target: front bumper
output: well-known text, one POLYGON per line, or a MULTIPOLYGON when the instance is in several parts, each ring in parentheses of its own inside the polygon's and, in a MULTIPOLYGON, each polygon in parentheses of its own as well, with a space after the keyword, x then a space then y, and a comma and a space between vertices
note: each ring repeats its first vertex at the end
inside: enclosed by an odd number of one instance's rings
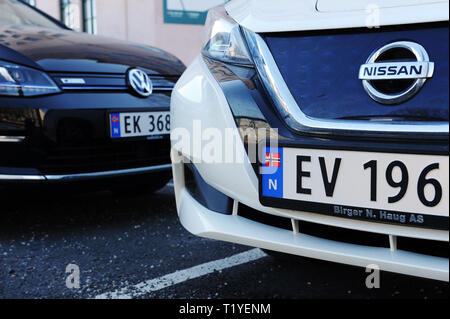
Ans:
POLYGON ((80 92, 66 92, 56 95, 31 98, 0 98, 0 184, 26 184, 89 181, 116 178, 134 177, 170 172, 170 147, 169 136, 159 136, 154 139, 141 138, 110 139, 109 113, 126 112, 168 111, 170 102, 170 91, 157 91, 147 99, 138 98, 126 92, 82 91, 80 92))
POLYGON ((171 164, 166 164, 160 165, 153 166, 119 170, 95 172, 91 173, 70 174, 62 175, 16 175, 0 174, 0 181, 17 183, 36 182, 73 182, 95 180, 109 178, 128 177, 136 175, 157 173, 170 171, 172 166, 171 164))
POLYGON ((377 265, 381 270, 445 281, 449 281, 449 268, 448 259, 430 256, 420 255, 415 253, 399 250, 393 251, 387 248, 371 247, 351 244, 324 239, 264 225, 236 215, 222 215, 209 210, 196 201, 186 190, 187 189, 178 190, 179 212, 179 217, 184 227, 193 234, 204 237, 247 245, 295 255, 302 256, 334 262, 364 267, 371 265, 377 265))
MULTIPOLYGON (((298 255, 364 267, 375 264, 383 270, 445 281, 449 280, 448 258, 400 250, 396 245, 396 237, 432 240, 444 243, 449 241, 448 231, 376 223, 315 214, 306 212, 266 207, 261 205, 258 194, 258 181, 254 168, 246 155, 243 163, 208 163, 200 159, 194 148, 187 148, 175 142, 176 136, 172 135, 172 154, 174 183, 178 212, 183 226, 192 233, 200 236, 243 244, 298 255), (209 209, 194 198, 187 190, 185 176, 185 163, 178 161, 180 157, 194 164, 196 169, 206 183, 232 200, 234 204, 227 214, 220 214, 209 209), (367 234, 384 235, 390 244, 385 248, 347 243, 336 238, 332 240, 302 234, 302 222, 326 225, 341 229, 355 230, 367 234), (292 221, 292 231, 266 225, 240 216, 239 208, 241 204, 252 208, 260 213, 284 218, 292 221)), ((203 128, 213 128, 223 133, 228 130, 234 130, 237 134, 236 121, 231 111, 229 101, 218 83, 200 56, 188 69, 177 84, 172 96, 171 110, 172 114, 172 129, 178 128, 194 136, 199 126, 203 128)), ((246 148, 241 139, 237 138, 233 147, 237 154, 246 154, 246 148)), ((234 85, 241 85, 245 91, 246 83, 238 79, 233 79, 234 85)))

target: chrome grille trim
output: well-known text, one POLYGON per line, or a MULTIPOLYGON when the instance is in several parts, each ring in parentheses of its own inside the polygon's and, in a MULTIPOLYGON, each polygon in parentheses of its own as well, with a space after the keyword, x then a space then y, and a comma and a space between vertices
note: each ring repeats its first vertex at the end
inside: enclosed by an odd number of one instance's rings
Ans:
MULTIPOLYGON (((58 83, 61 89, 65 91, 97 91, 101 90, 112 91, 125 91, 129 90, 125 75, 117 75, 113 74, 109 75, 101 74, 68 74, 54 73, 49 75, 58 83), (72 78, 76 82, 70 83, 72 78), (85 82, 83 84, 81 80, 85 82)), ((150 79, 152 80, 154 91, 172 91, 175 85, 176 80, 175 77, 167 77, 161 76, 149 75, 150 79), (173 81, 169 80, 172 78, 173 81)))
POLYGON ((166 171, 170 171, 172 167, 172 164, 166 164, 154 166, 128 169, 109 171, 98 172, 78 174, 56 175, 10 175, 0 174, 0 181, 10 181, 14 182, 33 181, 78 181, 89 180, 108 177, 115 177, 139 174, 152 173, 166 171))
POLYGON ((25 136, 0 136, 0 144, 1 142, 8 143, 19 143, 24 141, 25 140, 25 136))
POLYGON ((286 124, 295 131, 302 134, 310 134, 325 137, 345 136, 350 137, 354 136, 365 137, 404 139, 439 140, 448 140, 449 136, 449 122, 415 122, 411 121, 397 122, 372 122, 357 120, 328 120, 313 118, 306 115, 301 109, 294 98, 282 76, 280 71, 264 39, 258 34, 243 28, 243 32, 245 36, 258 73, 266 90, 286 124))

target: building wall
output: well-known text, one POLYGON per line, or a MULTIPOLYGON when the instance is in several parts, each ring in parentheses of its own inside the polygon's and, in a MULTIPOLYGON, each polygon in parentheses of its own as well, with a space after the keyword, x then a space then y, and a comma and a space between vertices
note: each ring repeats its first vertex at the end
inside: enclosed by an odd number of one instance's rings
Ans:
MULTIPOLYGON (((164 23, 163 0, 96 0, 97 6, 97 34, 118 39, 147 44, 167 51, 173 54, 179 58, 186 64, 190 64, 199 53, 201 48, 202 34, 203 26, 199 25, 175 24, 168 24, 164 23)), ((60 19, 60 0, 36 0, 36 6, 57 19, 60 19)), ((82 23, 80 22, 77 29, 80 30, 82 23)), ((75 0, 74 3, 78 2, 82 0, 75 0)))
POLYGON ((163 1, 156 0, 156 16, 155 14, 156 20, 155 30, 159 30, 162 32, 156 38, 156 46, 157 46, 173 53, 179 52, 181 56, 183 56, 182 60, 185 62, 191 63, 200 52, 201 48, 203 31, 203 26, 198 25, 178 24, 170 24, 164 23, 163 14, 163 1))
POLYGON ((60 14, 60 6, 59 1, 55 0, 36 0, 36 7, 57 19, 60 20, 61 15, 60 14))

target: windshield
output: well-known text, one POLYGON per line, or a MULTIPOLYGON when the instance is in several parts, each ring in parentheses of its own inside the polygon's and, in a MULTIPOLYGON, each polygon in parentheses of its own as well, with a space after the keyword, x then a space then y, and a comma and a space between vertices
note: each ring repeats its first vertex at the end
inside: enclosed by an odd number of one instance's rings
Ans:
POLYGON ((57 29, 61 29, 61 27, 47 18, 18 0, 0 0, 0 26, 7 25, 26 25, 57 29))

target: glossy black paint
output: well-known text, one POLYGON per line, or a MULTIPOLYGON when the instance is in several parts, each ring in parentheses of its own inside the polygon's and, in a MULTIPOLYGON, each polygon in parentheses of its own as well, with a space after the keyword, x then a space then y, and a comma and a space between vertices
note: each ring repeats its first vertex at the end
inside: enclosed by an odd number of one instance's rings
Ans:
MULTIPOLYGON (((112 140, 110 136, 109 113, 114 112, 165 111, 170 109, 171 88, 185 69, 182 62, 167 52, 148 46, 75 32, 63 26, 59 29, 47 29, 29 26, 0 26, 0 59, 46 72, 61 89, 61 93, 36 97, 20 97, 0 96, 0 136, 25 136, 25 141, 18 143, 0 142, 0 175, 65 175, 129 169, 170 164, 170 136, 159 136, 148 139, 144 137, 112 140), (150 75, 154 84, 154 92, 149 98, 137 97, 127 85, 126 74, 131 67, 139 67, 150 75), (80 86, 63 84, 62 78, 82 78, 86 83, 80 86)), ((131 174, 117 178, 99 178, 105 185, 145 183, 151 183, 153 178, 167 181, 171 175, 170 170, 153 174, 131 174)), ((10 181, 0 179, 0 185, 12 186, 10 181)), ((33 186, 37 182, 26 182, 33 186)))
MULTIPOLYGON (((0 47, 5 47, 15 51, 22 56, 21 62, 28 65, 34 63, 46 71, 60 72, 124 74, 129 68, 138 66, 146 70, 149 74, 170 75, 180 75, 185 68, 182 62, 172 55, 162 50, 141 44, 137 44, 63 29, 58 30, 27 26, 1 26, 0 31, 0 47), (28 63, 24 63, 24 58, 29 59, 28 63)), ((0 57, 9 60, 10 55, 0 57)), ((11 56, 13 63, 15 57, 11 56)))
POLYGON ((109 138, 110 130, 108 116, 110 112, 157 111, 169 110, 170 100, 170 92, 156 92, 146 99, 139 98, 127 92, 79 92, 71 93, 67 93, 37 98, 0 98, 0 135, 6 135, 27 136, 26 140, 21 143, 0 143, 0 174, 27 175, 56 174, 72 174, 166 164, 170 163, 169 153, 170 143, 168 136, 160 140, 146 140, 146 138, 137 138, 114 141, 109 138))
POLYGON ((305 114, 314 118, 337 119, 374 119, 379 118, 388 119, 422 121, 449 121, 449 33, 448 22, 421 25, 388 27, 376 29, 355 29, 320 32, 297 32, 270 34, 263 35, 286 82, 298 105, 305 114), (411 99, 398 105, 384 105, 373 101, 365 91, 358 77, 360 66, 365 63, 372 52, 387 44, 396 41, 410 41, 419 43, 427 50, 431 61, 435 63, 435 70, 433 78, 429 79, 419 93, 411 99))
POLYGON ((133 95, 129 92, 113 91, 100 91, 84 91, 78 92, 66 91, 61 94, 48 95, 37 98, 25 97, 0 97, 0 108, 31 108, 44 110, 49 109, 59 110, 70 109, 129 109, 133 108, 138 109, 150 109, 163 108, 168 109, 170 105, 170 96, 171 92, 156 92, 149 97, 144 99, 133 95))
POLYGON ((3 37, 7 37, 3 35, 0 35, 0 58, 3 60, 8 61, 22 65, 38 69, 41 69, 41 67, 33 61, 28 58, 22 54, 4 45, 2 45, 2 41, 3 37))
POLYGON ((223 90, 235 119, 238 128, 246 129, 248 127, 256 129, 266 127, 277 128, 280 135, 286 138, 292 139, 296 136, 285 125, 283 121, 279 118, 278 113, 266 93, 256 72, 253 68, 249 68, 231 65, 227 64, 204 57, 205 62, 223 90))

